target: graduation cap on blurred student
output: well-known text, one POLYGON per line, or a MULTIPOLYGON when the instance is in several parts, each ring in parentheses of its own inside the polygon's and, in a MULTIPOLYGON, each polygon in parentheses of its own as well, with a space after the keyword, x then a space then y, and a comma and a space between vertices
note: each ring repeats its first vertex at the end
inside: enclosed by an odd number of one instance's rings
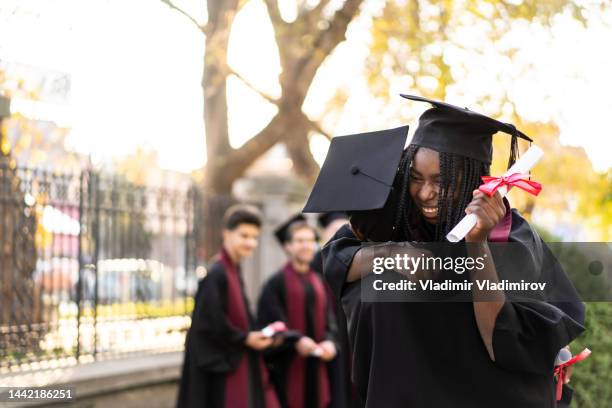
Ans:
MULTIPOLYGON (((285 245, 289 240, 289 229, 294 223, 307 222, 307 220, 305 216, 299 213, 293 216, 277 227, 274 233, 277 239, 281 246, 285 245)), ((318 237, 315 230, 315 235, 318 237)))
POLYGON ((332 212, 322 213, 318 215, 317 219, 318 225, 322 228, 326 228, 336 220, 348 220, 348 215, 343 211, 334 211, 332 212))
MULTIPOLYGON (((408 125, 398 128, 333 138, 326 158, 303 212, 357 211, 382 209, 390 195, 408 132, 408 125)), ((424 112, 419 119, 419 125, 410 144, 428 148, 441 152, 453 153, 479 160, 490 165, 492 157, 492 136, 499 131, 509 134, 512 138, 509 165, 513 163, 518 153, 517 138, 533 141, 513 126, 470 110, 442 102, 416 96, 401 94, 402 97, 416 101, 430 103, 433 107, 424 112)))

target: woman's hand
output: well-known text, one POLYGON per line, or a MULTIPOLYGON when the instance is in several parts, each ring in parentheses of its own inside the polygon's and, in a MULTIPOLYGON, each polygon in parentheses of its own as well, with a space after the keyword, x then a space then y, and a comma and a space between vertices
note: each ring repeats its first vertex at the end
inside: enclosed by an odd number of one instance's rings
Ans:
POLYGON ((468 214, 474 214, 477 218, 476 226, 467 234, 465 238, 466 242, 485 242, 493 229, 503 218, 506 212, 506 208, 503 202, 501 195, 497 192, 491 197, 479 190, 473 190, 473 199, 468 205, 465 211, 468 214))

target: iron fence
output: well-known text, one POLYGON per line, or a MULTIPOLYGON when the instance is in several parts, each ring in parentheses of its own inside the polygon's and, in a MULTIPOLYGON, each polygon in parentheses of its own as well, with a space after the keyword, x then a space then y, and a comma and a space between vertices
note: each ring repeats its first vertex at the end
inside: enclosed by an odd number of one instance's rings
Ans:
POLYGON ((125 353, 181 349, 192 306, 192 296, 197 285, 195 247, 194 206, 198 199, 198 191, 188 177, 175 176, 171 182, 142 185, 131 182, 119 176, 112 176, 89 170, 74 174, 0 164, 0 372, 74 363, 116 357, 125 353))

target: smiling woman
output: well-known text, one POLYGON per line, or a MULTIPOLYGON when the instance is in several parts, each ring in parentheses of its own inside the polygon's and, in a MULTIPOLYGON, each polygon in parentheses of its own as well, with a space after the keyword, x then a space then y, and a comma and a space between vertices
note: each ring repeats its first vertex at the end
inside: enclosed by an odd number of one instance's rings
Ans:
MULTIPOLYGON (((524 218, 497 194, 490 198, 477 190, 481 176, 488 173, 492 155, 492 136, 499 130, 511 135, 510 165, 515 159, 517 138, 530 139, 512 126, 466 109, 418 97, 405 97, 434 105, 419 118, 419 126, 408 148, 402 152, 407 129, 402 128, 332 139, 328 155, 304 211, 349 210, 351 228, 343 227, 323 250, 324 274, 346 313, 353 354, 353 381, 366 408, 407 406, 419 408, 441 406, 553 408, 557 406, 554 395, 553 368, 556 354, 584 330, 584 307, 563 270, 555 264, 548 249, 524 218), (504 282, 514 270, 532 270, 536 278, 554 275, 555 287, 540 288, 537 301, 521 302, 502 290, 487 293, 487 302, 472 284, 466 301, 424 302, 388 302, 363 300, 362 291, 370 283, 360 269, 366 258, 363 241, 396 241, 406 248, 417 248, 420 242, 443 242, 446 232, 466 213, 474 214, 478 220, 476 226, 465 238, 468 257, 482 259, 482 269, 472 269, 464 282, 504 282), (487 241, 515 242, 525 246, 535 241, 539 244, 522 260, 512 259, 510 264, 500 265, 499 274, 487 241), (556 290, 571 294, 563 304, 551 302, 556 290), (450 376, 449 361, 454 366, 450 376)), ((393 257, 393 242, 385 242, 375 246, 385 257, 393 257)), ((454 255, 455 267, 464 266, 463 259, 454 255)), ((449 244, 448 249, 460 249, 462 244, 449 244)), ((404 289, 400 285, 386 290, 404 289)), ((385 289, 381 283, 373 289, 385 289)))

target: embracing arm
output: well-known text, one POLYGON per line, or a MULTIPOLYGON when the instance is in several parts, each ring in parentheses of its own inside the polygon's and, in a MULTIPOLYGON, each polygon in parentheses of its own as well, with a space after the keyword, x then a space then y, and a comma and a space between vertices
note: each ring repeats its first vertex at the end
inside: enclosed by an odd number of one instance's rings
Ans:
MULTIPOLYGON (((561 279, 567 277, 552 255, 547 252, 546 244, 542 244, 545 261, 543 265, 535 266, 540 270, 540 279, 547 283, 547 287, 541 299, 528 299, 524 301, 510 301, 503 291, 481 291, 475 294, 473 303, 475 319, 484 344, 491 358, 496 364, 506 369, 544 374, 552 373, 555 357, 560 349, 568 344, 584 330, 579 313, 572 314, 570 309, 564 310, 563 305, 549 302, 553 292, 568 287, 572 284, 561 279), (555 277, 558 282, 556 288, 549 286, 555 277)), ((470 256, 486 256, 485 267, 481 270, 472 270, 472 280, 488 280, 493 283, 499 282, 498 273, 493 262, 486 239, 492 229, 506 212, 498 193, 491 198, 475 190, 474 199, 466 209, 466 213, 475 213, 479 219, 477 225, 466 238, 470 256)), ((518 242, 542 242, 535 232, 528 236, 520 238, 518 242)), ((513 230, 515 230, 514 222, 527 226, 529 225, 519 215, 513 219, 513 230)), ((579 300, 577 294, 565 297, 579 300)), ((575 302, 577 306, 582 306, 582 302, 575 302)), ((518 262, 511 267, 520 267, 518 262)))

